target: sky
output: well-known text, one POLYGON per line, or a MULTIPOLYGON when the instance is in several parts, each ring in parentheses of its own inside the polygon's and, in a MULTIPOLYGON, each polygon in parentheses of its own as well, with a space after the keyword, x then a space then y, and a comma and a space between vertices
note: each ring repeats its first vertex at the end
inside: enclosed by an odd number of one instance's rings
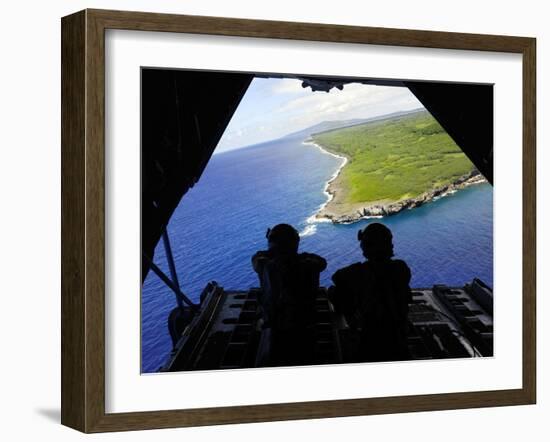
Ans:
POLYGON ((291 79, 276 79, 254 78, 225 131, 215 153, 222 152, 269 141, 306 128, 322 122, 374 117, 400 111, 412 110, 423 107, 407 87, 398 87, 366 85, 356 83, 346 84, 342 91, 334 88, 328 93, 323 91, 312 92, 311 87, 303 88, 301 80, 291 79))

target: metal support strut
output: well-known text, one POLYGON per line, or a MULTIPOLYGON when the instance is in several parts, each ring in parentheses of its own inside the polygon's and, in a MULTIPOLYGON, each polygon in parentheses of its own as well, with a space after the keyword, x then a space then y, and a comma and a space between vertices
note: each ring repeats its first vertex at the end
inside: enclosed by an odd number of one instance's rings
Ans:
POLYGON ((196 310, 198 309, 197 304, 193 303, 181 290, 179 284, 175 264, 169 239, 167 229, 165 228, 162 235, 166 255, 171 276, 171 280, 145 253, 144 256, 153 271, 175 294, 177 303, 179 308, 184 308, 184 303, 188 305, 191 309, 196 310))

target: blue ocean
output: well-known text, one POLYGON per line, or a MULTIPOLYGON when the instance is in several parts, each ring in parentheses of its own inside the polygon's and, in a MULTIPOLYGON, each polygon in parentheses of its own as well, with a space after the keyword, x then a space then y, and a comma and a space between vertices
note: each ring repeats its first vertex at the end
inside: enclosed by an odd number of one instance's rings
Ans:
MULTIPOLYGON (((192 299, 197 301, 204 286, 210 281, 216 281, 226 289, 246 289, 259 284, 251 265, 251 257, 257 250, 266 248, 265 232, 267 228, 282 222, 293 224, 301 233, 300 250, 316 253, 328 259, 328 267, 321 275, 321 284, 329 286, 331 276, 337 269, 362 259, 356 232, 373 220, 368 220, 346 225, 336 225, 325 222, 311 224, 308 220, 327 199, 324 189, 326 183, 339 168, 341 160, 323 152, 313 145, 304 145, 301 139, 280 139, 274 141, 214 155, 198 183, 182 199, 170 221, 168 229, 181 288, 192 299)), ((488 183, 469 187, 420 207, 379 220, 393 231, 395 256, 406 261, 412 272, 412 287, 430 287, 437 283, 461 286, 476 277, 493 286, 493 189, 488 183)), ((142 287, 142 372, 156 372, 171 351, 171 341, 167 327, 167 315, 176 305, 174 293, 150 271, 142 287)), ((168 273, 162 240, 155 250, 155 262, 168 273)))

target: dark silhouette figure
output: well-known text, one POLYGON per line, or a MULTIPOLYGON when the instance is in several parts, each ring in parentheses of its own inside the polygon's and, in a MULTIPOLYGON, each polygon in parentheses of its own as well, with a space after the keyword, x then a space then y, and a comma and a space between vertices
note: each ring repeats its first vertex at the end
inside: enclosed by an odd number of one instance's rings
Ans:
POLYGON ((361 248, 367 261, 353 264, 337 271, 332 278, 334 285, 329 290, 329 297, 337 312, 342 313, 349 325, 351 336, 355 336, 357 344, 352 352, 352 359, 359 361, 387 361, 408 359, 407 339, 408 305, 412 297, 409 285, 411 277, 410 269, 403 260, 392 260, 393 254, 392 232, 381 223, 373 223, 357 233, 361 248))
POLYGON ((326 260, 318 255, 307 253, 298 253, 299 241, 299 233, 289 224, 280 224, 267 230, 268 250, 257 252, 252 258, 252 265, 258 275, 262 291, 259 301, 264 315, 264 328, 269 328, 271 332, 270 357, 270 365, 298 365, 308 363, 311 359, 313 348, 312 333, 315 309, 315 301, 319 287, 319 275, 326 267, 326 260))

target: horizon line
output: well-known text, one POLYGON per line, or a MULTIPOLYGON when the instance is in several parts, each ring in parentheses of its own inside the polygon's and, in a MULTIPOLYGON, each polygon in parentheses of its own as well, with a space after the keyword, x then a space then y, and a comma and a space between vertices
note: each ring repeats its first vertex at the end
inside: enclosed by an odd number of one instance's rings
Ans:
MULTIPOLYGON (((317 125, 325 123, 329 123, 341 121, 358 120, 367 120, 357 124, 358 125, 365 124, 369 122, 369 120, 393 115, 399 113, 412 113, 422 111, 428 111, 424 106, 408 110, 391 112, 386 114, 377 115, 367 118, 353 118, 346 120, 325 120, 311 126, 306 127, 289 133, 279 137, 263 141, 256 143, 233 148, 220 151, 217 151, 217 145, 214 150, 212 156, 244 149, 250 148, 282 139, 291 136, 292 134, 301 132, 317 125)), ((336 128, 334 129, 328 129, 331 130, 336 130, 340 128, 336 128)), ((223 135, 220 139, 220 143, 223 137, 223 135)), ((346 128, 343 127, 339 129, 346 128)))

